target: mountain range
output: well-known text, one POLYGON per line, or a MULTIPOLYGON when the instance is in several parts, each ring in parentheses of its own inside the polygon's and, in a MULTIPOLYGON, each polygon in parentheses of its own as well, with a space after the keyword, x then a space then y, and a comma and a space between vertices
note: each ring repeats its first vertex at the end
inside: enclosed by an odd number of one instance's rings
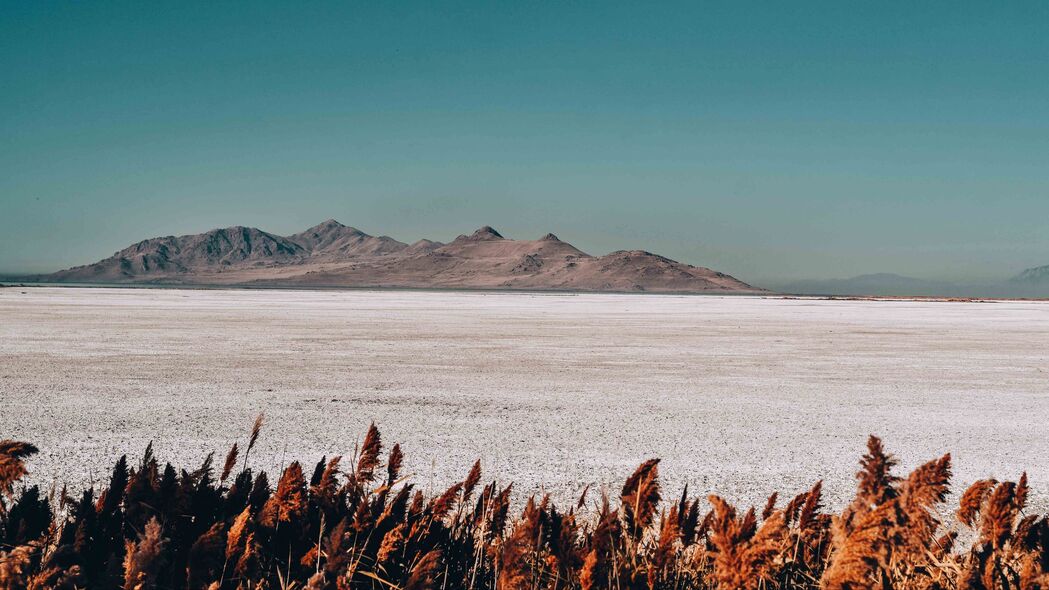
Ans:
POLYGON ((486 226, 446 244, 424 239, 408 245, 387 236, 373 236, 330 219, 302 232, 284 237, 255 228, 236 226, 191 235, 159 237, 141 241, 95 263, 36 278, 48 282, 176 284, 264 286, 371 287, 554 290, 677 292, 764 292, 724 273, 679 262, 641 250, 623 250, 600 256, 589 255, 550 233, 536 240, 513 240, 486 226))

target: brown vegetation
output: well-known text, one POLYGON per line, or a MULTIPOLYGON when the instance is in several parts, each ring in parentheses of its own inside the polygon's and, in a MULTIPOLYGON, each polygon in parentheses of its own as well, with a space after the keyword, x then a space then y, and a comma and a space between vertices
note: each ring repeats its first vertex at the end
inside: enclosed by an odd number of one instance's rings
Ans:
POLYGON ((951 472, 950 455, 924 464, 902 479, 893 474, 895 461, 872 436, 862 461, 856 498, 839 515, 823 513, 820 483, 780 506, 774 494, 759 515, 754 508, 741 512, 720 497, 690 498, 686 489, 676 501, 664 505, 656 460, 645 461, 627 480, 616 502, 602 495, 590 517, 576 512, 586 505, 586 491, 575 506, 563 512, 546 497, 528 499, 518 519, 510 518, 511 490, 493 482, 482 486, 480 464, 475 464, 463 481, 429 499, 400 474, 403 455, 396 444, 385 457, 379 432, 373 425, 352 462, 336 457, 319 461, 308 478, 299 462, 289 464, 272 487, 266 474, 251 471, 247 460, 263 424, 256 421, 239 474, 233 475, 240 453, 234 444, 216 480, 212 456, 193 472, 160 465, 149 447, 136 466, 118 459, 106 488, 48 499, 35 487, 13 487, 25 474, 25 459, 37 451, 26 443, 0 441, 0 590, 99 588, 148 589, 154 588, 461 589, 774 589, 1049 589, 1049 520, 1023 512, 1028 490, 1025 475, 1018 482, 978 481, 962 494, 956 518, 941 520, 951 472), (959 548, 958 537, 971 539, 959 548))

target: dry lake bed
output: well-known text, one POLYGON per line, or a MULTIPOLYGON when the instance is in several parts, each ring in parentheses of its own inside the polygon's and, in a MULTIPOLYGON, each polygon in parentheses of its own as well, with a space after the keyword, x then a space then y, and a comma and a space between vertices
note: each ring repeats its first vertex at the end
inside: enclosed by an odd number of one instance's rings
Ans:
POLYGON ((402 442, 414 480, 425 489, 462 479, 475 458, 481 458, 487 477, 514 482, 519 494, 544 489, 566 501, 588 484, 606 485, 612 494, 641 460, 659 456, 668 492, 720 493, 738 502, 759 503, 773 490, 792 494, 823 478, 829 506, 839 507, 854 489, 853 477, 868 434, 878 433, 907 469, 950 450, 958 485, 986 476, 1014 479, 1028 470, 1036 509, 1049 508, 1049 304, 1028 302, 833 301, 751 297, 371 291, 279 291, 75 288, 2 288, 0 297, 0 437, 33 441, 42 451, 29 465, 35 482, 81 484, 105 479, 113 459, 126 452, 136 459, 150 440, 162 459, 196 466, 210 449, 222 456, 234 440, 244 442, 256 413, 266 412, 266 426, 252 464, 270 468, 295 458, 313 463, 323 455, 351 454, 370 422, 377 422, 387 443, 402 442))

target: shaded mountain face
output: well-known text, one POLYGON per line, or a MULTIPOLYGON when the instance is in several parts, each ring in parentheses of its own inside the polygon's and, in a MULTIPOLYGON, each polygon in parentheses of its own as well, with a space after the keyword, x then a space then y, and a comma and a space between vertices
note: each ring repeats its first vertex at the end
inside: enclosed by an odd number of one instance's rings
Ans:
POLYGON ((254 228, 236 226, 193 235, 160 237, 142 241, 116 253, 111 257, 87 266, 78 267, 50 275, 53 280, 117 282, 147 276, 174 276, 188 274, 200 268, 237 268, 256 265, 287 264, 299 262, 308 256, 308 252, 300 245, 286 238, 270 234, 254 228))
POLYGON ((47 281, 218 285, 372 287, 685 292, 762 292, 730 276, 710 269, 684 264, 642 250, 620 251, 603 256, 592 256, 549 233, 536 240, 509 240, 488 225, 445 244, 424 239, 409 245, 386 236, 373 236, 331 219, 297 234, 281 237, 253 228, 237 227, 218 229, 201 234, 147 239, 96 263, 40 277, 47 281))

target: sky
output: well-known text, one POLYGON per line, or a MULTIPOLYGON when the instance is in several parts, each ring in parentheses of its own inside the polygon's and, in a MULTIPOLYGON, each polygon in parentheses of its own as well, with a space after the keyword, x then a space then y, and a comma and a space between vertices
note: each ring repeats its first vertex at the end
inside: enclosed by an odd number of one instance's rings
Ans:
POLYGON ((331 217, 365 231, 410 242, 423 237, 444 241, 487 224, 511 238, 535 239, 549 231, 593 254, 636 247, 727 272, 754 284, 888 272, 940 280, 995 280, 1049 262, 1049 2, 1013 2, 532 2, 8 2, 0 20, 0 273, 43 272, 98 260, 140 239, 242 224, 289 235, 331 217))

